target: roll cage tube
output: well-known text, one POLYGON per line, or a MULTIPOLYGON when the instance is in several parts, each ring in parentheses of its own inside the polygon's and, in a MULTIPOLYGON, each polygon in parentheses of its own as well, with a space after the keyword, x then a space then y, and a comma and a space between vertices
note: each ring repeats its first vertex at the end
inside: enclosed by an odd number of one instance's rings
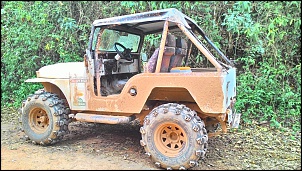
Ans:
POLYGON ((87 48, 90 53, 92 52, 92 45, 93 37, 95 29, 95 27, 93 24, 91 27, 91 30, 88 42, 88 47, 87 48))
MULTIPOLYGON (((197 29, 196 29, 201 36, 210 44, 223 59, 229 64, 233 67, 234 67, 234 63, 227 58, 211 41, 206 35, 202 29, 197 25, 193 25, 193 27, 190 27, 193 29, 197 27, 197 29)), ((193 35, 195 36, 194 32, 191 30, 190 30, 193 35)))
POLYGON ((218 72, 221 72, 222 70, 222 66, 217 60, 211 53, 208 49, 206 49, 200 41, 200 40, 196 38, 195 34, 191 34, 193 33, 184 26, 185 25, 179 24, 178 25, 178 26, 182 31, 195 45, 206 57, 210 62, 214 65, 218 72))

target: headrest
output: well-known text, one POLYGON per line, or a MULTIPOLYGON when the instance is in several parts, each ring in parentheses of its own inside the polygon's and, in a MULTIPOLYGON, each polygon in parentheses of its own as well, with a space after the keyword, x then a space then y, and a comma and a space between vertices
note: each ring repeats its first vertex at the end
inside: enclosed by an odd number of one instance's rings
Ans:
POLYGON ((176 40, 175 36, 170 33, 168 33, 167 36, 165 46, 174 47, 175 47, 176 43, 176 42, 175 38, 176 40))
POLYGON ((187 44, 186 40, 180 37, 179 36, 176 40, 176 47, 178 48, 187 49, 187 44))

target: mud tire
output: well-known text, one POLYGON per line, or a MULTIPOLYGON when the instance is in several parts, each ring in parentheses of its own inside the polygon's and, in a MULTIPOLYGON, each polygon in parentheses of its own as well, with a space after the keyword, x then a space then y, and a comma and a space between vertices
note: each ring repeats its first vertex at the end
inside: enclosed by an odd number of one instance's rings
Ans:
POLYGON ((167 170, 174 169, 180 170, 187 169, 197 166, 199 158, 204 158, 207 150, 208 135, 204 123, 196 113, 196 112, 183 105, 175 103, 167 103, 159 106, 155 108, 145 117, 143 125, 140 129, 142 139, 140 142, 147 154, 152 160, 157 167, 167 169, 167 170))
POLYGON ((22 127, 25 133, 26 140, 31 140, 33 144, 48 145, 53 144, 57 142, 62 139, 64 135, 68 133, 68 124, 72 121, 67 117, 70 112, 69 108, 64 105, 64 101, 55 94, 46 92, 42 89, 35 92, 35 94, 31 95, 25 100, 23 101, 22 106, 22 113, 21 117, 22 127))

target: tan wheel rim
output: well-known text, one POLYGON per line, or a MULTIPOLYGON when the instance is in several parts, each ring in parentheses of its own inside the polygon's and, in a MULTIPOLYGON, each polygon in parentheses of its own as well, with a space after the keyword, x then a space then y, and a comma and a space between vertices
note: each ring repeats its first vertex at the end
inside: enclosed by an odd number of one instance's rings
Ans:
POLYGON ((29 120, 30 126, 33 131, 37 133, 44 133, 47 129, 49 125, 49 119, 47 114, 46 111, 41 108, 35 108, 31 110, 29 114, 29 120))
POLYGON ((187 140, 187 136, 183 129, 178 125, 174 123, 164 123, 159 126, 155 131, 154 135, 154 139, 155 145, 160 152, 166 156, 170 157, 174 157, 178 155, 181 150, 183 149, 186 144, 187 140))

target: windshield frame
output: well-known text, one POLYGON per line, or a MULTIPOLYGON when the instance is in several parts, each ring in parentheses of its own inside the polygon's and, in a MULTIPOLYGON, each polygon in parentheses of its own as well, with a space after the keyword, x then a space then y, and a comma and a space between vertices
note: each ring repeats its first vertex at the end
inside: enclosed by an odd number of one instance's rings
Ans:
POLYGON ((90 48, 94 51, 96 50, 104 52, 115 52, 114 45, 115 42, 121 43, 123 45, 127 48, 132 49, 134 53, 138 53, 140 48, 140 44, 142 37, 140 34, 128 32, 124 30, 115 29, 107 28, 96 27, 92 38, 92 43, 91 41, 92 47, 90 48), (129 44, 133 44, 133 46, 129 47, 129 44), (133 39, 128 36, 133 36, 134 39, 133 39), (109 36, 108 38, 104 36, 109 36), (126 39, 122 41, 121 42, 122 39, 126 39), (127 37, 124 36, 127 35, 127 37), (134 41, 129 41, 132 40, 134 41))

